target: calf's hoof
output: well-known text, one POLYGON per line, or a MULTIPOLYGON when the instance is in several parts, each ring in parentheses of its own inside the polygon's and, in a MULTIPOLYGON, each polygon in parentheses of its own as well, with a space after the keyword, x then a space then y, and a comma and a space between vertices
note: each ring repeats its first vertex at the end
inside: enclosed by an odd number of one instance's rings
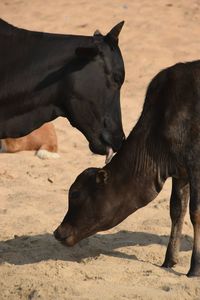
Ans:
POLYGON ((170 268, 174 267, 177 263, 177 261, 171 260, 165 260, 161 267, 166 268, 170 268))
POLYGON ((194 277, 200 277, 200 268, 191 268, 187 274, 187 277, 191 277, 189 278, 194 277))

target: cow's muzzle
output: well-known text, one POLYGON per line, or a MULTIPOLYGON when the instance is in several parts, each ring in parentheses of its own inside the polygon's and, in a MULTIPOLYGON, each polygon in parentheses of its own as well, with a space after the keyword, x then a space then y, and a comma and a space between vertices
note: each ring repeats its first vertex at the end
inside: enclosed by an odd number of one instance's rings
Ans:
POLYGON ((100 135, 98 139, 90 141, 89 143, 89 147, 92 152, 96 154, 105 155, 109 154, 108 153, 108 149, 112 149, 114 151, 112 152, 117 152, 121 147, 124 140, 125 140, 125 136, 123 132, 119 134, 112 134, 105 130, 104 130, 100 135))

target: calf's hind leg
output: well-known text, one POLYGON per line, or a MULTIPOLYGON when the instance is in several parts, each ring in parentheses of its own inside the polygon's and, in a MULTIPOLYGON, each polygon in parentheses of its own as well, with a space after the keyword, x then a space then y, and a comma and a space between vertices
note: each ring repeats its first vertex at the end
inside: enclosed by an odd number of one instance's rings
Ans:
POLYGON ((196 276, 200 276, 200 170, 199 165, 197 161, 195 161, 196 165, 191 167, 189 176, 190 178, 190 217, 193 227, 194 237, 192 255, 191 259, 191 263, 189 271, 187 275, 189 277, 196 276))
POLYGON ((174 266, 178 261, 178 257, 180 246, 180 242, 184 217, 186 213, 189 195, 189 185, 188 185, 186 180, 177 179, 173 178, 172 181, 172 191, 170 201, 170 210, 171 224, 172 222, 171 228, 171 232, 169 241, 165 257, 164 263, 163 263, 162 267, 170 268, 174 266))

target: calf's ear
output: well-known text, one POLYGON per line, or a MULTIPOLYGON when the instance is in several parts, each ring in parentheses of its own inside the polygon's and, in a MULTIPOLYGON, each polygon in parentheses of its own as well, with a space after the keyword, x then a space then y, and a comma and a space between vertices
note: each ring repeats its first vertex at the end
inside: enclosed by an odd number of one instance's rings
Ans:
POLYGON ((79 47, 75 50, 75 54, 79 57, 83 58, 92 59, 98 54, 98 49, 95 45, 94 47, 79 47))
POLYGON ((108 173, 105 169, 101 169, 97 172, 96 177, 96 183, 99 184, 107 184, 109 179, 108 173))

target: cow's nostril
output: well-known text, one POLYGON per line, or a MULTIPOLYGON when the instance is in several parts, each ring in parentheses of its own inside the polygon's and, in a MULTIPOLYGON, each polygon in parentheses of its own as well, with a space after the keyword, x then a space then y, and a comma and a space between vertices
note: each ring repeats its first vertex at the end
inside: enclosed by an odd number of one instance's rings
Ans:
POLYGON ((101 134, 100 138, 101 138, 102 143, 109 147, 113 149, 114 152, 116 152, 121 148, 123 141, 124 143, 125 137, 124 133, 120 134, 113 134, 111 137, 111 134, 109 132, 105 131, 104 130, 101 134))

